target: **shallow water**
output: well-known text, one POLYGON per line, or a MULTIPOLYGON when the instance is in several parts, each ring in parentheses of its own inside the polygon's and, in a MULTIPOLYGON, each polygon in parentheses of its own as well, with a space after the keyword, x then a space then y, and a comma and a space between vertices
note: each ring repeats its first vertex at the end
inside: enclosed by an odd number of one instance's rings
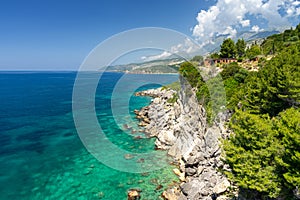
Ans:
MULTIPOLYGON (((100 162, 89 153, 83 145, 79 138, 73 121, 72 104, 72 93, 76 72, 45 72, 41 73, 31 72, 0 72, 0 95, 1 99, 0 114, 0 167, 0 199, 109 199, 126 199, 126 190, 137 187, 142 189, 142 199, 158 199, 164 188, 178 180, 171 170, 174 166, 169 166, 159 170, 147 173, 127 173, 110 168, 100 162)), ((129 97, 129 115, 124 115, 121 109, 128 110, 126 103, 122 102, 128 94, 125 88, 129 85, 136 85, 138 90, 158 87, 152 84, 139 87, 141 81, 145 80, 145 76, 150 76, 154 80, 160 80, 166 84, 177 80, 177 76, 171 75, 127 75, 130 79, 127 85, 122 84, 124 88, 114 98, 120 102, 115 104, 120 113, 114 113, 121 116, 113 118, 111 108, 111 95, 116 83, 124 75, 116 73, 105 73, 101 80, 101 85, 106 87, 98 87, 95 102, 98 121, 108 139, 114 144, 125 150, 133 152, 151 152, 154 148, 154 139, 135 139, 137 135, 144 136, 138 132, 139 128, 133 112, 134 109, 139 109, 149 103, 151 99, 147 97, 129 97)))

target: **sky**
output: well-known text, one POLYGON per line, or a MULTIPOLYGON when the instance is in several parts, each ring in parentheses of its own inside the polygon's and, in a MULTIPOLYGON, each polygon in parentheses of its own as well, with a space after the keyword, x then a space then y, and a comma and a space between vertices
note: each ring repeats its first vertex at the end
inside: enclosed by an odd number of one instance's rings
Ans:
MULTIPOLYGON (((240 31, 248 31, 254 33, 271 29, 281 29, 299 24, 300 4, 299 0, 180 0, 63 0, 1 0, 0 5, 0 70, 77 70, 88 54, 100 43, 114 35, 132 29, 146 27, 160 27, 174 30, 184 34, 201 44, 214 43, 212 38, 222 35, 235 38, 240 31)), ((178 44, 182 51, 193 48, 181 48, 182 46, 191 44, 187 38, 184 45, 178 44)), ((165 51, 156 56, 168 55, 165 51)), ((174 49, 179 50, 173 46, 170 50, 174 49)))

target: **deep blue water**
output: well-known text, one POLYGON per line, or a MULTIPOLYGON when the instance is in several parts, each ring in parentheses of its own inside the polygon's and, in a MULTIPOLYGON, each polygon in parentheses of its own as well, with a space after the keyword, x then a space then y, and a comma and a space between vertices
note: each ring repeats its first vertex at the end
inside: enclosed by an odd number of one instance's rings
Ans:
MULTIPOLYGON (((0 167, 0 199, 122 199, 126 199, 126 192, 129 188, 138 187, 142 189, 142 199, 158 199, 164 188, 177 179, 170 169, 172 166, 148 173, 136 174, 123 172, 107 167, 89 154, 79 138, 73 121, 72 104, 72 97, 73 87, 76 76, 76 72, 0 72, 0 167), (161 190, 159 185, 164 186, 161 190)), ((113 116, 111 106, 111 96, 117 82, 124 75, 119 73, 105 73, 101 79, 101 85, 97 89, 95 103, 98 121, 109 140, 123 149, 134 152, 143 152, 154 151, 154 140, 145 138, 137 139, 137 135, 142 136, 133 113, 133 109, 139 109, 149 103, 151 99, 147 97, 129 97, 129 115, 120 117, 117 121, 113 116), (127 130, 121 130, 123 126, 131 127, 127 130)), ((177 80, 177 76, 171 75, 126 75, 130 78, 117 87, 121 88, 115 98, 120 101, 115 104, 116 110, 128 109, 122 102, 124 96, 128 95, 126 88, 133 85, 138 90, 159 87, 155 84, 140 86, 145 77, 168 84, 177 80)))

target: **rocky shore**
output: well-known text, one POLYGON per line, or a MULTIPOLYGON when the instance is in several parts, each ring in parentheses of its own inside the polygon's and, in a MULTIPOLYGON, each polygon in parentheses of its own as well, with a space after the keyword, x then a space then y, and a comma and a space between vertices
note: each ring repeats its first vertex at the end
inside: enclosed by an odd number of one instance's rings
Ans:
POLYGON ((162 198, 170 200, 225 199, 230 199, 227 195, 233 187, 229 181, 221 171, 230 169, 222 160, 222 151, 220 145, 220 138, 226 138, 229 133, 224 124, 229 120, 230 114, 226 112, 218 114, 212 125, 207 124, 205 109, 199 104, 192 88, 182 78, 181 83, 181 90, 177 92, 169 89, 164 89, 160 88, 139 92, 136 95, 153 97, 151 104, 143 108, 139 111, 135 111, 140 121, 140 125, 145 127, 145 132, 151 137, 156 137, 155 145, 157 149, 162 149, 168 151, 168 154, 173 157, 175 162, 178 163, 178 167, 173 170, 178 176, 181 182, 178 186, 172 187, 162 193, 162 198))

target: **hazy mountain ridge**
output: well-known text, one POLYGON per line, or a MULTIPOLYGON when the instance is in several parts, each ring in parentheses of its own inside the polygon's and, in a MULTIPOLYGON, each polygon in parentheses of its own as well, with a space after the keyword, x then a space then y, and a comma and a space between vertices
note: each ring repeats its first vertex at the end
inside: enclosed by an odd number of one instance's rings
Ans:
POLYGON ((185 61, 184 59, 180 58, 173 58, 169 59, 161 60, 156 60, 140 63, 133 63, 121 65, 108 66, 107 71, 117 72, 134 73, 177 73, 178 70, 181 63, 185 61))

